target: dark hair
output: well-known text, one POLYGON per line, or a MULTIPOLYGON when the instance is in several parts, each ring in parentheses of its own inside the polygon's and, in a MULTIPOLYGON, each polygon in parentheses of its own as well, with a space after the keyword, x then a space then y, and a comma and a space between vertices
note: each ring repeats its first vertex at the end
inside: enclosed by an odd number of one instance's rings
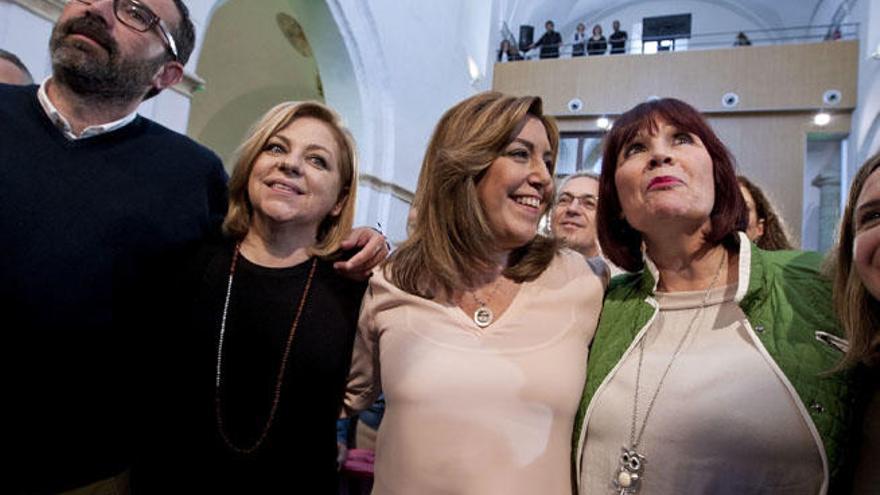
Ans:
POLYGON ((788 250, 795 249, 788 236, 782 219, 776 212, 772 204, 760 188, 749 180, 747 177, 741 175, 736 177, 740 184, 747 189, 754 201, 757 218, 764 220, 764 233, 754 241, 759 248, 766 250, 788 250))
POLYGON ((10 52, 0 48, 0 58, 8 61, 14 65, 22 71, 25 75, 28 80, 28 83, 33 83, 33 78, 31 74, 27 68, 19 58, 14 54, 10 52))
POLYGON ((177 25, 170 28, 175 41, 180 63, 185 66, 194 48, 195 40, 195 29, 190 16, 189 10, 182 0, 174 0, 174 4, 178 9, 181 18, 177 25))
MULTIPOLYGON (((195 29, 188 9, 182 0, 173 0, 180 14, 180 21, 174 25, 169 26, 171 36, 173 37, 176 47, 179 61, 182 65, 186 65, 193 51, 195 42, 195 29)), ((151 98, 159 93, 159 89, 151 88, 145 96, 144 100, 151 98)), ((170 60, 172 54, 168 53, 167 57, 170 60)))
POLYGON ((597 227, 599 242, 605 255, 615 264, 628 271, 639 271, 644 265, 641 251, 642 234, 634 229, 623 216, 615 180, 619 153, 641 132, 656 132, 660 120, 699 137, 712 160, 715 195, 715 203, 710 214, 711 230, 705 234, 705 241, 715 245, 727 239, 736 231, 745 229, 748 221, 748 213, 737 182, 733 157, 708 124, 699 111, 683 101, 671 98, 664 98, 639 104, 623 114, 616 120, 612 129, 605 137, 597 214, 597 227))

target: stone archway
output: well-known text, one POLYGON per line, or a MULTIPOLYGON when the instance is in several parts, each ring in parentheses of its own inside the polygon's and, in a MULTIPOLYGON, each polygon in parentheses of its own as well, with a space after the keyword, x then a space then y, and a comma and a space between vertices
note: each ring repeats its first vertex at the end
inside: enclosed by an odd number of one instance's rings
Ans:
POLYGON ((274 104, 287 99, 321 99, 341 114, 354 135, 359 149, 361 179, 356 224, 382 222, 387 216, 392 197, 405 198, 412 194, 392 184, 394 160, 394 107, 388 94, 389 76, 371 12, 364 2, 297 0, 267 0, 257 3, 244 0, 219 0, 206 12, 200 25, 205 27, 198 59, 197 73, 206 80, 205 90, 194 95, 189 124, 189 134, 219 152, 228 166, 232 152, 252 122, 274 104), (293 20, 299 28, 285 27, 281 17, 293 20), (298 29, 303 40, 296 41, 298 29))

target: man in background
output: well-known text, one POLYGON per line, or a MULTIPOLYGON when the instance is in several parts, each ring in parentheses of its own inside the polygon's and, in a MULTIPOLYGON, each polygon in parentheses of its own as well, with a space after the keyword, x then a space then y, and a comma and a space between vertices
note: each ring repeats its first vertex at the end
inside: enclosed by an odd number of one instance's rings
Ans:
POLYGON ((560 185, 551 218, 551 230, 554 236, 562 239, 568 247, 578 252, 586 258, 591 258, 600 255, 596 229, 596 212, 599 184, 597 175, 589 172, 580 172, 567 177, 560 185))
POLYGON ((620 30, 620 23, 618 20, 614 20, 612 24, 613 32, 609 37, 610 49, 610 54, 622 54, 626 53, 626 42, 628 38, 627 32, 620 30))
POLYGON ((552 235, 563 240, 565 246, 581 254, 599 276, 607 280, 613 276, 624 272, 603 258, 598 241, 596 219, 596 209, 598 204, 599 176, 591 172, 578 172, 564 179, 558 190, 556 200, 551 213, 551 231, 552 235))
POLYGON ((558 58, 560 47, 562 43, 562 38, 560 34, 554 30, 554 25, 553 21, 549 20, 545 23, 545 33, 533 44, 528 49, 530 50, 539 46, 541 47, 540 54, 540 59, 553 58, 558 58))

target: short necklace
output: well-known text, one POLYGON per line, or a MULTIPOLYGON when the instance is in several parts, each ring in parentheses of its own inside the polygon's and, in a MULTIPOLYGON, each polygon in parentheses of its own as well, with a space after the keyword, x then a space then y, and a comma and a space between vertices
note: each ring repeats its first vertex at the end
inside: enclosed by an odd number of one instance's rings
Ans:
POLYGON ((279 405, 284 376, 295 332, 304 308, 316 268, 317 258, 313 259, 306 283, 297 310, 296 314, 287 338, 274 389, 273 400, 267 421, 256 441, 248 447, 239 447, 234 444, 225 431, 221 403, 221 384, 223 345, 226 331, 227 316, 235 270, 240 252, 241 243, 237 243, 230 266, 229 275, 220 328, 217 358, 215 388, 215 408, 218 431, 223 440, 228 447, 239 454, 251 454, 259 449, 266 438, 273 423, 279 405))
POLYGON ((635 494, 640 489, 646 462, 646 457, 637 450, 656 400, 667 376, 673 364, 683 348, 685 342, 691 334, 695 323, 702 314, 707 303, 711 290, 715 285, 723 268, 727 255, 724 250, 721 261, 712 281, 706 290, 701 304, 699 308, 691 319, 687 328, 677 345, 670 360, 662 374, 655 390, 648 404, 643 422, 637 433, 637 424, 640 380, 644 353, 644 343, 646 339, 644 335, 639 343, 639 355, 636 375, 629 447, 622 446, 618 467, 613 480, 613 485, 617 491, 618 495, 635 494))
POLYGON ((495 283, 491 292, 485 301, 479 298, 474 291, 470 293, 473 298, 478 305, 478 307, 473 314, 473 320, 480 328, 484 328, 490 325, 494 319, 494 312, 487 306, 497 291, 504 276, 500 275, 495 283))

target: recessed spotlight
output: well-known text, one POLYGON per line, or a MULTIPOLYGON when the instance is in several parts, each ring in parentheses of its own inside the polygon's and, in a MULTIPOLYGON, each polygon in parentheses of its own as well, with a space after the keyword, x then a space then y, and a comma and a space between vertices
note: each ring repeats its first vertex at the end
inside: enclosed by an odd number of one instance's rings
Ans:
POLYGON ((596 121, 596 126, 601 129, 606 130, 610 128, 611 127, 611 123, 609 119, 603 116, 603 117, 598 118, 596 121))
POLYGON ((815 115, 813 119, 813 123, 818 126, 825 126, 830 122, 831 118, 830 114, 824 112, 820 112, 815 115))

